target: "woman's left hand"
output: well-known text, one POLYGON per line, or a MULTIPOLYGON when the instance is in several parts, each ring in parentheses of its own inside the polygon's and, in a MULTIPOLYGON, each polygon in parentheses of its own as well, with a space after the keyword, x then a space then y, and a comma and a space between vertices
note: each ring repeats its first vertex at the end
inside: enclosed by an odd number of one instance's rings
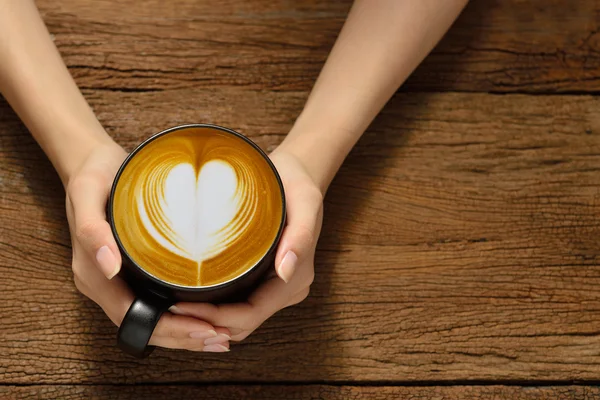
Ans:
POLYGON ((231 331, 231 340, 242 341, 266 320, 281 309, 297 304, 307 298, 314 276, 314 263, 315 249, 322 225, 323 209, 323 194, 310 176, 302 162, 295 156, 285 150, 277 149, 270 157, 279 172, 284 186, 287 206, 287 222, 276 254, 275 269, 245 302, 229 304, 189 303, 177 303, 170 312, 195 317, 215 326, 226 327, 231 331))

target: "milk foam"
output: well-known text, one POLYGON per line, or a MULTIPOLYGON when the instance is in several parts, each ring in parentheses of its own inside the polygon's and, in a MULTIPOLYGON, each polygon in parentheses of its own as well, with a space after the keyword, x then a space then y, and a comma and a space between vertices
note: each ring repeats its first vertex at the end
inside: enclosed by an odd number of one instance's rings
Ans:
POLYGON ((212 160, 202 166, 197 177, 193 165, 186 163, 181 163, 171 168, 163 182, 162 195, 157 193, 156 201, 149 204, 140 197, 137 202, 138 210, 142 223, 149 233, 160 245, 176 254, 201 264, 205 260, 212 258, 222 252, 242 231, 232 229, 232 223, 240 209, 243 198, 238 193, 238 180, 235 171, 229 163, 221 160, 212 160), (158 214, 159 218, 153 218, 154 223, 148 214, 158 214), (146 210, 150 206, 154 210, 146 210))
POLYGON ((158 279, 174 284, 191 287, 211 286, 233 279, 258 264, 270 250, 279 233, 284 213, 281 190, 276 176, 267 160, 248 143, 232 134, 209 128, 188 128, 162 135, 145 144, 126 164, 118 180, 112 203, 112 214, 118 238, 131 259, 144 270, 158 279))

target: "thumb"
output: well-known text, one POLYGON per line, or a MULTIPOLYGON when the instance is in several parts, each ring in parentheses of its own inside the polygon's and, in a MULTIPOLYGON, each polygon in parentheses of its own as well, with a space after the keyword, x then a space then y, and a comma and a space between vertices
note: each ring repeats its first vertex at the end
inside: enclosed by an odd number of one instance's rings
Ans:
POLYGON ((283 233, 276 256, 275 265, 277 274, 285 283, 289 282, 293 275, 300 260, 310 255, 314 249, 320 231, 322 216, 322 197, 320 192, 313 195, 311 191, 307 191, 303 188, 297 188, 295 191, 296 195, 293 194, 286 196, 287 206, 287 225, 283 233))
POLYGON ((76 238, 89 257, 96 262, 97 266, 108 279, 112 279, 120 271, 121 263, 121 256, 110 226, 106 220, 105 208, 111 182, 104 182, 104 178, 82 177, 77 179, 69 186, 68 191, 75 219, 75 232, 76 238))

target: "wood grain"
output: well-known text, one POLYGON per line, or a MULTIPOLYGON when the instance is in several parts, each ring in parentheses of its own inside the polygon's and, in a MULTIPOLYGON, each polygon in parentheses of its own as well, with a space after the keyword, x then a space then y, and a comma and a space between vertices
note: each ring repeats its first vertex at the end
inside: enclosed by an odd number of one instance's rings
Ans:
MULTIPOLYGON (((440 93, 432 94, 400 94, 394 98, 350 156, 328 194, 325 223, 317 257, 317 276, 309 300, 274 317, 249 339, 224 356, 158 350, 148 361, 137 361, 120 354, 114 345, 115 329, 96 305, 77 294, 71 282, 69 239, 63 213, 63 193, 51 167, 6 106, 0 108, 0 206, 3 212, 0 227, 0 355, 0 377, 4 383, 22 384, 41 383, 271 382, 299 382, 520 381, 594 381, 600 372, 600 268, 600 122, 598 114, 600 100, 590 96, 538 96, 440 93)), ((307 92, 269 92, 234 89, 185 90, 139 93, 88 91, 86 95, 106 128, 127 150, 156 130, 181 122, 215 122, 243 131, 269 151, 282 139, 302 105, 307 92)))
MULTIPOLYGON (((64 194, 52 166, 7 105, 0 101, 0 399, 161 399, 165 398, 356 399, 599 399, 598 386, 571 386, 575 383, 597 384, 600 367, 600 100, 590 95, 600 90, 600 1, 537 0, 472 1, 445 38, 403 88, 375 121, 340 171, 327 196, 325 223, 316 259, 317 278, 307 301, 282 311, 226 356, 158 350, 145 362, 126 357, 115 348, 116 329, 97 306, 76 292, 70 273, 70 241, 64 214, 64 194)), ((250 136, 266 150, 274 150, 294 122, 347 14, 351 1, 236 1, 145 0, 36 0, 60 52, 108 132, 128 150, 154 132, 184 122, 211 122, 234 128, 250 136)))
MULTIPOLYGON (((37 0, 38 4, 61 52, 72 73, 83 88, 128 91, 155 91, 185 88, 239 87, 285 91, 310 89, 343 23, 352 1, 321 1, 271 2, 263 0, 210 2, 206 1, 173 0, 168 2, 128 0, 37 0)), ((404 87, 411 91, 558 92, 597 92, 600 88, 600 35, 600 1, 540 0, 492 0, 488 1, 472 1, 446 37, 404 87)))
POLYGON ((142 399, 152 400, 193 398, 219 400, 257 399, 264 400, 303 400, 316 399, 339 400, 387 400, 391 399, 432 400, 456 400, 460 399, 481 400, 489 399, 532 400, 588 400, 597 399, 600 395, 600 390, 596 387, 574 386, 544 387, 515 387, 499 386, 477 387, 462 386, 450 387, 372 387, 315 385, 297 386, 280 385, 269 386, 118 386, 58 386, 10 386, 0 387, 0 396, 6 400, 114 400, 142 399))

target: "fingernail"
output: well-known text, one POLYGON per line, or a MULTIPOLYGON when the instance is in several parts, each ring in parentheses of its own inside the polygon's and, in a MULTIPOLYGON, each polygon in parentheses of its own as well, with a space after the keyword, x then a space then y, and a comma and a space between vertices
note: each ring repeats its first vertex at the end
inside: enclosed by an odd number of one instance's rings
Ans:
POLYGON ((118 273, 120 268, 113 253, 108 246, 102 246, 98 251, 96 255, 96 259, 101 269, 104 274, 108 279, 112 279, 118 273))
POLYGON ((214 345, 209 345, 204 347, 203 350, 205 352, 229 352, 230 350, 226 347, 220 344, 212 344, 214 345))
POLYGON ((220 333, 215 337, 213 337, 209 338, 204 341, 205 346, 207 346, 217 344, 221 344, 231 340, 231 337, 225 334, 220 333))
POLYGON ((208 330, 206 331, 198 331, 192 332, 188 335, 192 338, 202 339, 206 339, 211 340, 208 338, 216 338, 217 336, 217 332, 213 330, 208 330))
POLYGON ((285 255, 282 261, 278 267, 278 274, 281 279, 288 283, 292 276, 293 275, 298 258, 294 252, 290 250, 285 255))
POLYGON ((169 311, 174 314, 185 316, 189 316, 189 314, 188 314, 179 308, 174 305, 170 307, 169 306, 169 311))

